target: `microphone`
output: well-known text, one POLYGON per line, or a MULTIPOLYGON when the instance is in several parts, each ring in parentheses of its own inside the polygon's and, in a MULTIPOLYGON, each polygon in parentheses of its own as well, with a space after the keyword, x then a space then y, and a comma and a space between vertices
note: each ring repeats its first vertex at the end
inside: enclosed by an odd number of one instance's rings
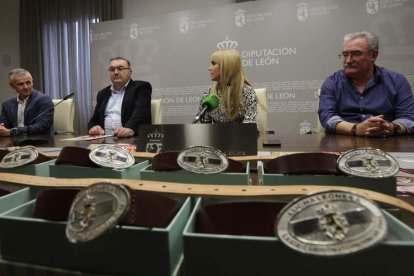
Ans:
MULTIPOLYGON (((39 145, 46 144, 50 141, 43 139, 34 139, 29 138, 25 139, 21 139, 23 140, 17 139, 13 141, 13 146, 20 146, 35 145, 39 145)), ((42 116, 46 114, 51 110, 64 101, 74 96, 75 93, 71 93, 67 95, 61 100, 54 105, 38 115, 34 118, 30 120, 29 124, 27 126, 27 137, 31 136, 30 135, 30 125, 37 119, 42 116)))
POLYGON ((65 98, 64 96, 62 100, 55 105, 56 106, 62 102, 74 96, 75 93, 73 93, 75 92, 71 93, 65 96, 65 98))
POLYGON ((201 103, 202 107, 202 108, 193 121, 193 123, 195 123, 199 122, 201 118, 205 115, 206 112, 210 112, 216 109, 219 105, 220 100, 216 93, 211 93, 203 99, 201 103))

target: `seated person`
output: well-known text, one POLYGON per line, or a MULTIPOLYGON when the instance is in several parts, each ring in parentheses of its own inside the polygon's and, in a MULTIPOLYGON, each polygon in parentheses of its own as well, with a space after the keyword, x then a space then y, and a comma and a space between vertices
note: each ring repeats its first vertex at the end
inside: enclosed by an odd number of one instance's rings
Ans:
POLYGON ((9 85, 16 90, 17 95, 10 98, 3 102, 0 120, 0 136, 36 135, 46 134, 50 135, 54 135, 53 123, 54 111, 52 99, 48 96, 39 91, 33 89, 33 80, 31 74, 25 69, 18 68, 10 71, 9 74, 9 85))
POLYGON ((130 137, 138 134, 139 127, 143 124, 151 124, 151 98, 152 88, 149 82, 141 81, 135 81, 131 79, 132 72, 130 62, 122 57, 110 58, 108 71, 112 84, 98 92, 97 97, 97 103, 93 115, 88 124, 89 135, 95 135, 112 134, 117 137, 130 137))
POLYGON ((318 112, 320 121, 328 133, 333 133, 362 136, 385 137, 395 135, 409 134, 414 132, 414 100, 410 86, 406 78, 402 74, 374 65, 379 52, 379 40, 374 34, 365 31, 345 35, 341 56, 344 69, 337 72, 327 78, 322 85, 318 112))
MULTIPOLYGON (((211 93, 216 93, 220 100, 218 108, 207 113, 200 121, 203 123, 256 123, 257 106, 256 99, 256 94, 252 86, 245 76, 242 65, 240 53, 232 49, 220 50, 213 53, 210 58, 211 64, 209 71, 211 76, 211 80, 215 82, 211 88, 203 94, 203 99, 211 93)), ((203 108, 200 103, 200 110, 203 108)))

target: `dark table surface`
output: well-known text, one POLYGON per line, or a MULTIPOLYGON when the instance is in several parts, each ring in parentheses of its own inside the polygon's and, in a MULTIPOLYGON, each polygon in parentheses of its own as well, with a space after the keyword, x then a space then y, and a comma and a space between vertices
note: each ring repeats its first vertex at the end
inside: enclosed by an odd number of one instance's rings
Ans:
POLYGON ((302 151, 306 152, 311 151, 334 151, 343 152, 354 148, 367 147, 377 148, 387 152, 410 152, 414 150, 414 136, 401 136, 382 138, 357 137, 353 136, 318 133, 314 134, 281 134, 272 135, 272 137, 279 139, 281 143, 281 146, 269 147, 262 147, 261 142, 262 136, 258 140, 259 149, 263 149, 271 151, 302 151))
MULTIPOLYGON (((277 134, 265 137, 262 136, 258 137, 258 150, 261 151, 289 152, 294 151, 306 152, 311 151, 332 151, 343 152, 354 148, 367 147, 377 148, 389 152, 414 152, 414 136, 400 136, 384 138, 374 138, 318 133, 311 134, 277 134), (275 138, 280 140, 281 146, 262 146, 262 140, 269 138, 275 138)), ((68 146, 73 146, 86 147, 90 144, 120 143, 129 144, 137 144, 138 138, 134 137, 130 138, 123 138, 109 137, 88 141, 68 141, 63 139, 74 137, 74 134, 60 134, 53 136, 33 136, 32 138, 48 139, 48 144, 39 145, 38 147, 55 147, 60 148, 68 146)), ((13 140, 9 137, 0 137, 0 146, 5 147, 13 146, 13 140)))

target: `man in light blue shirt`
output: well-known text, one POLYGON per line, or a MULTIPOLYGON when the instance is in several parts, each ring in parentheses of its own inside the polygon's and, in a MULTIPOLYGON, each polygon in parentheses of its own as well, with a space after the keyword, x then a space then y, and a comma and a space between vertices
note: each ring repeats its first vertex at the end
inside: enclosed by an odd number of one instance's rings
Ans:
POLYGON ((379 40, 374 34, 365 31, 356 33, 348 34, 344 37, 343 50, 341 54, 344 69, 337 72, 327 78, 322 85, 318 113, 321 122, 327 132, 333 133, 362 136, 374 136, 383 137, 414 133, 414 100, 410 86, 406 78, 402 74, 374 65, 379 52, 379 40))
POLYGON ((111 95, 106 106, 105 113, 104 112, 105 118, 105 122, 104 120, 105 128, 104 126, 105 133, 112 133, 117 129, 121 127, 122 127, 121 118, 121 108, 124 95, 125 94, 125 90, 129 82, 128 80, 128 83, 122 87, 119 91, 116 91, 114 86, 112 85, 110 89, 111 91, 111 95))
POLYGON ((99 91, 97 95, 97 103, 92 117, 88 124, 89 134, 94 135, 112 134, 117 137, 129 137, 138 135, 139 127, 143 124, 151 124, 151 98, 152 88, 149 82, 143 81, 135 81, 131 79, 132 70, 130 62, 126 59, 122 57, 110 58, 108 71, 112 84, 99 91))

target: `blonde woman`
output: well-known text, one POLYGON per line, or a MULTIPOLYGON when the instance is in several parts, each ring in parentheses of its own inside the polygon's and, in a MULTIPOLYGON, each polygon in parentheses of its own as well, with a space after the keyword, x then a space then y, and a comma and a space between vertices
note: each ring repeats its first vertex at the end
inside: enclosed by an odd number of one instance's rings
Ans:
MULTIPOLYGON (((256 96, 254 89, 244 74, 240 53, 235 50, 230 49, 226 50, 220 50, 213 53, 210 58, 211 63, 209 70, 211 76, 211 80, 215 82, 211 88, 203 94, 203 99, 211 93, 216 93, 220 100, 219 106, 214 110, 206 114, 201 120, 202 123, 256 123, 256 115, 257 111, 256 96)), ((200 103, 200 110, 202 109, 200 103)))

